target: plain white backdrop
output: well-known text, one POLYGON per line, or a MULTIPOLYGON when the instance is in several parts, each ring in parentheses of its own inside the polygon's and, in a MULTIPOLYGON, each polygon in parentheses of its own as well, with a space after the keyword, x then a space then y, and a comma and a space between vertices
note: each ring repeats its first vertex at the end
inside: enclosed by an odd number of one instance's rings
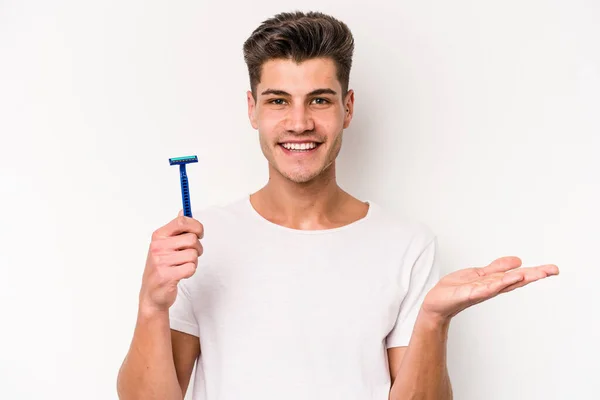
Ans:
POLYGON ((189 167, 193 208, 223 203, 258 189, 267 179, 267 166, 246 115, 247 72, 242 56, 242 43, 261 21, 283 10, 320 10, 346 21, 355 35, 356 47, 350 87, 356 90, 356 115, 345 135, 338 166, 340 184, 349 192, 425 222, 439 235, 444 272, 486 264, 503 255, 518 255, 526 266, 556 262, 562 274, 468 309, 454 319, 450 330, 449 367, 457 400, 600 399, 597 361, 600 356, 600 264, 598 260, 600 185, 600 4, 595 1, 371 1, 355 5, 343 0, 282 2, 231 2, 119 0, 89 1, 4 1, 0 1, 0 399, 116 400, 116 374, 131 340, 137 309, 137 298, 151 232, 177 215, 181 205, 178 170, 168 165, 168 157, 197 154, 200 162, 189 167))

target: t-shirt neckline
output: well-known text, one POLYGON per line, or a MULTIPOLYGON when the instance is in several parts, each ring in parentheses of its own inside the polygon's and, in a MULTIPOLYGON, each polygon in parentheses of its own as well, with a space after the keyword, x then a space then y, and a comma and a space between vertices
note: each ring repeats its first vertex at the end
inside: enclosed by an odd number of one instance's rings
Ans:
POLYGON ((250 200, 250 194, 247 194, 243 201, 245 207, 255 220, 264 225, 272 228, 291 233, 306 235, 311 235, 328 234, 348 230, 360 225, 364 223, 371 218, 373 212, 374 204, 369 200, 365 201, 369 206, 365 216, 357 220, 345 225, 333 228, 312 230, 307 230, 292 228, 277 224, 265 218, 255 209, 250 200))

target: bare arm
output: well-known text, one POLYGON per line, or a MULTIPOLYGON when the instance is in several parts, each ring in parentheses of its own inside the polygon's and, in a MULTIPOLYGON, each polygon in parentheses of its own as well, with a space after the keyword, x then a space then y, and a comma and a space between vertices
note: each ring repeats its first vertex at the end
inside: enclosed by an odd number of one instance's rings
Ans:
POLYGON ((200 353, 200 343, 198 337, 182 332, 171 330, 171 338, 175 368, 178 381, 182 392, 182 396, 184 397, 188 388, 192 372, 196 361, 200 353))
POLYGON ((434 400, 449 400, 453 398, 451 385, 446 362, 446 351, 449 322, 447 323, 430 318, 421 313, 417 319, 410 342, 408 347, 397 347, 388 349, 390 373, 392 381, 392 386, 390 394, 390 400, 430 399, 434 400))
POLYGON ((198 258, 202 253, 202 247, 199 240, 203 235, 203 226, 197 221, 181 215, 177 218, 158 230, 153 234, 142 282, 137 320, 131 345, 117 376, 117 392, 121 400, 183 400, 190 378, 194 363, 200 352, 200 345, 197 337, 170 330, 169 309, 175 301, 178 291, 178 281, 192 276, 197 268, 198 258))
POLYGON ((452 391, 447 369, 446 353, 448 332, 451 319, 466 308, 526 285, 530 283, 559 273, 558 267, 552 264, 542 265, 537 267, 521 268, 521 260, 516 257, 502 257, 483 268, 471 268, 460 270, 443 277, 437 285, 428 292, 418 315, 408 347, 389 350, 390 358, 390 371, 393 382, 390 394, 390 400, 422 399, 427 400, 445 400, 453 398, 452 391))
POLYGON ((173 400, 182 400, 184 396, 178 380, 174 359, 168 313, 162 312, 145 313, 139 312, 132 342, 128 353, 119 372, 117 384, 119 399, 124 400, 150 399, 173 400))

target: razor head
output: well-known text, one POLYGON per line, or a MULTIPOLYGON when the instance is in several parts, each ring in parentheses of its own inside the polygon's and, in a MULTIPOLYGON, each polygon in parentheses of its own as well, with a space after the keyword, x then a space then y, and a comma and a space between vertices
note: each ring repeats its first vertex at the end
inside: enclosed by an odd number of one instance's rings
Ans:
POLYGON ((197 156, 188 156, 184 157, 180 157, 170 158, 169 161, 170 165, 178 165, 192 163, 198 162, 198 160, 197 156))

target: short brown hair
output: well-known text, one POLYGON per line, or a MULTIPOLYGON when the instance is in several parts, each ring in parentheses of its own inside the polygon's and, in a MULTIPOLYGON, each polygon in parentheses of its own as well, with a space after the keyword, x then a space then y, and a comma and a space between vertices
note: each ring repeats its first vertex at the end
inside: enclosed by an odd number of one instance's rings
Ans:
POLYGON ((348 90, 350 73, 354 48, 354 40, 351 32, 347 25, 331 16, 318 12, 305 12, 296 11, 280 13, 271 18, 264 21, 251 35, 246 41, 243 46, 244 59, 248 68, 251 90, 256 100, 256 87, 260 81, 263 63, 273 59, 289 59, 299 63, 309 59, 324 57, 331 58, 336 65, 337 77, 342 87, 343 96, 348 90))

